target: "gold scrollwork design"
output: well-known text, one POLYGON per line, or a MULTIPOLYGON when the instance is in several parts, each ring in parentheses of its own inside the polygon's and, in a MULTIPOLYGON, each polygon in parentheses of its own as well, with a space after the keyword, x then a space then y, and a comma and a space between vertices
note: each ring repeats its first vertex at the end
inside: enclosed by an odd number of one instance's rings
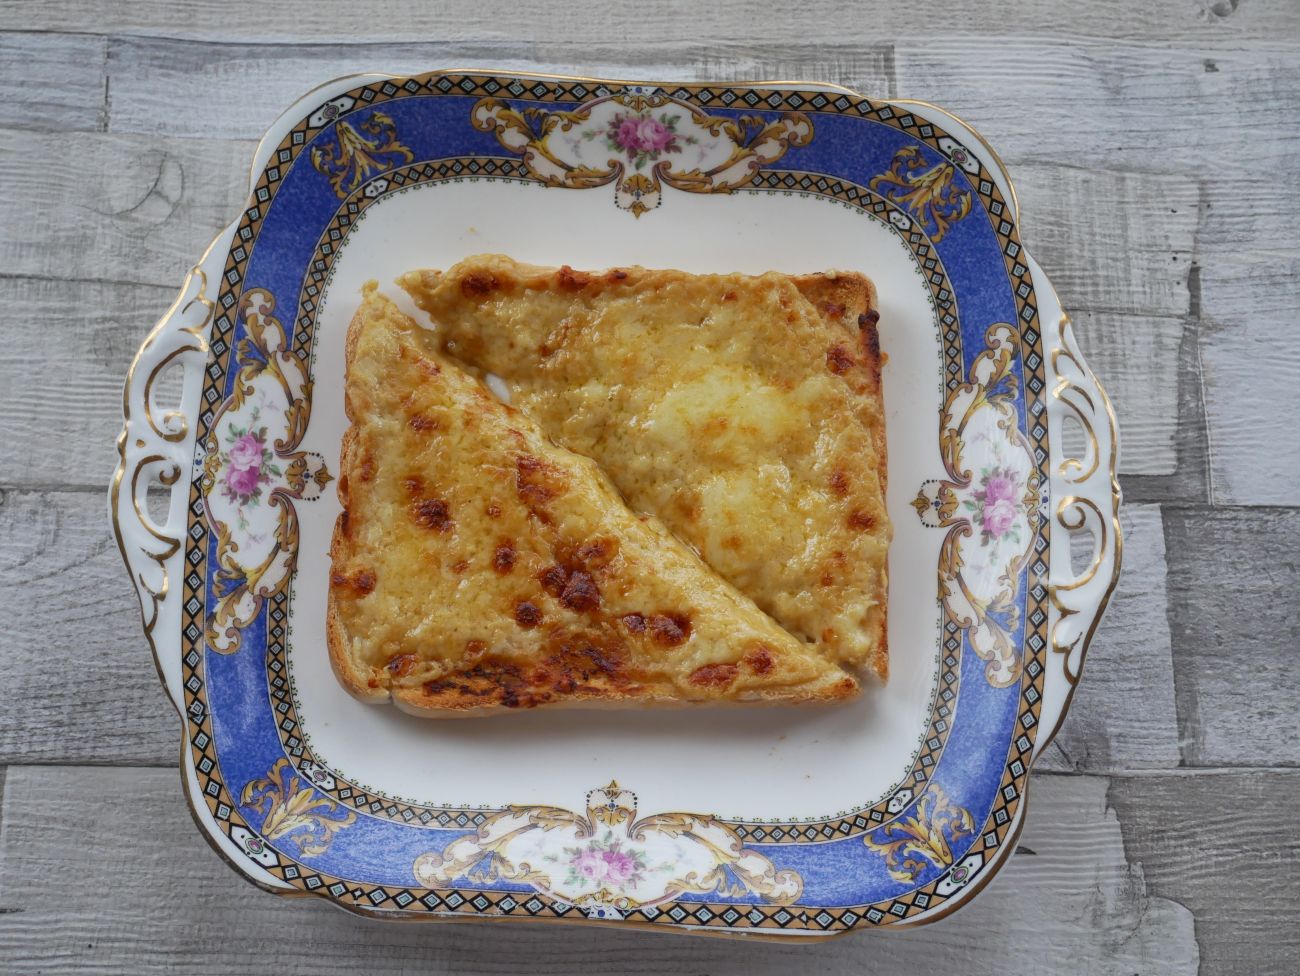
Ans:
POLYGON ((356 813, 318 793, 310 782, 298 775, 287 757, 278 760, 265 777, 248 782, 241 793, 241 803, 261 813, 263 817, 259 832, 266 841, 281 841, 296 846, 300 854, 308 856, 318 855, 327 850, 335 833, 355 822, 356 813))
POLYGON ((585 814, 553 806, 514 806, 485 820, 476 831, 417 858, 412 870, 420 883, 430 887, 445 886, 462 877, 478 885, 500 880, 527 884, 542 893, 580 907, 624 911, 665 901, 685 893, 714 894, 727 898, 755 894, 774 904, 792 904, 802 894, 803 880, 794 870, 778 870, 767 857, 747 847, 731 827, 710 816, 672 812, 637 818, 637 796, 613 782, 588 793, 585 814))
POLYGON ((247 334, 235 346, 238 369, 230 394, 217 410, 206 443, 203 479, 204 511, 217 542, 213 587, 217 599, 207 619, 205 634, 209 646, 220 653, 234 653, 242 644, 241 630, 254 620, 267 601, 285 589, 297 564, 299 522, 293 501, 316 499, 332 478, 321 455, 299 449, 309 422, 312 383, 299 359, 290 351, 288 331, 275 315, 275 298, 263 288, 246 290, 238 306, 247 334))
POLYGON ((1122 556, 1122 535, 1117 515, 1121 493, 1117 475, 1118 436, 1114 412, 1105 393, 1085 367, 1074 340, 1068 315, 1062 313, 1058 328, 1058 345, 1051 351, 1050 362, 1059 379, 1051 391, 1052 398, 1069 409, 1069 416, 1079 424, 1085 439, 1083 458, 1064 457, 1057 468, 1058 475, 1069 485, 1086 490, 1095 481, 1101 468, 1103 452, 1095 420, 1099 417, 1105 421, 1109 450, 1108 465, 1105 472, 1111 511, 1105 513, 1099 503, 1083 491, 1062 497, 1055 506, 1056 523, 1069 534, 1094 528, 1093 552, 1087 569, 1064 582, 1058 578, 1049 586, 1050 602, 1059 615, 1051 631, 1052 652, 1062 655, 1064 674, 1072 689, 1080 678, 1083 660, 1075 650, 1088 647, 1116 581, 1122 556), (1067 598, 1090 587, 1109 558, 1113 560, 1113 570, 1106 591, 1092 609, 1067 598), (1069 633, 1076 628, 1074 618, 1087 609, 1093 613, 1087 629, 1069 633))
POLYGON ((968 381, 955 386, 946 397, 940 417, 940 451, 947 478, 925 481, 912 503, 924 525, 948 529, 939 556, 940 596, 952 620, 965 632, 971 648, 986 663, 985 678, 993 687, 1008 687, 1020 679, 1022 664, 1013 639, 1020 621, 1019 572, 1029 554, 1033 529, 1042 522, 1039 512, 1041 489, 1014 405, 1017 378, 1013 369, 1019 333, 1009 323, 995 323, 986 331, 986 348, 971 364, 968 381), (966 450, 977 443, 981 465, 974 471, 966 450))
POLYGON ((471 111, 472 124, 479 130, 493 133, 504 148, 519 155, 532 175, 551 186, 589 188, 614 183, 616 205, 638 217, 661 205, 662 183, 691 193, 724 193, 749 183, 762 167, 781 159, 790 147, 806 146, 813 137, 812 121, 801 112, 787 112, 774 119, 752 114, 733 119, 707 115, 696 106, 656 91, 630 91, 595 99, 571 111, 551 111, 535 107, 515 108, 499 98, 482 98, 471 111))
POLYGON ((207 354, 206 334, 215 312, 215 303, 207 297, 207 276, 197 264, 187 274, 180 294, 143 343, 131 365, 123 391, 123 429, 117 441, 118 463, 110 489, 110 503, 115 538, 138 593, 145 633, 151 642, 161 606, 170 589, 165 565, 181 546, 181 539, 157 526, 147 512, 145 500, 150 480, 170 489, 179 481, 184 467, 174 445, 182 444, 188 433, 188 424, 182 411, 168 411, 159 422, 153 401, 155 380, 167 369, 184 358, 207 354), (124 524, 125 508, 122 497, 124 483, 130 499, 130 524, 124 524), (138 557, 146 557, 152 567, 138 564, 138 557), (148 370, 141 383, 141 371, 148 370))
POLYGON ((871 189, 901 206, 917 220, 932 242, 939 243, 952 225, 970 214, 972 204, 971 192, 957 185, 955 165, 945 159, 931 160, 918 145, 912 144, 899 149, 886 173, 874 177, 869 184, 871 189))
POLYGON ((387 171, 402 162, 409 163, 414 160, 414 153, 399 141, 395 123, 389 116, 375 110, 366 119, 355 124, 348 121, 337 121, 334 126, 335 144, 312 147, 310 156, 313 167, 328 178, 335 193, 342 200, 373 175, 387 171))
POLYGON ((952 845, 961 839, 972 836, 975 830, 973 819, 968 810, 951 802, 942 788, 935 782, 920 799, 913 814, 901 817, 864 837, 864 842, 869 849, 885 855, 888 869, 893 879, 903 882, 915 881, 926 868, 926 861, 943 869, 954 864, 952 845))

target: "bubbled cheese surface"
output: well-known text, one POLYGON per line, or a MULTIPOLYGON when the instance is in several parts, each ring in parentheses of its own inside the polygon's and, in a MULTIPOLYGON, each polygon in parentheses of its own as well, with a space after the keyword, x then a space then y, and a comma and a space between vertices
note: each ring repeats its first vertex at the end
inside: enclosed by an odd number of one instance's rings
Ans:
MULTIPOLYGON (((367 294, 350 332, 347 407, 353 425, 345 441, 340 491, 344 506, 332 547, 329 630, 332 660, 341 679, 360 698, 393 698, 409 709, 434 713, 573 703, 823 700, 853 695, 857 681, 810 646, 784 631, 654 519, 631 511, 595 463, 554 444, 525 413, 502 404, 479 381, 439 354, 435 339, 372 288, 367 294)), ((688 422, 690 415, 663 401, 658 421, 668 427, 688 422)), ((686 396, 713 397, 712 387, 701 380, 686 396)), ((743 490, 768 492, 765 478, 743 490)))
POLYGON ((788 630, 835 661, 885 672, 886 557, 891 532, 883 498, 883 412, 879 396, 879 361, 863 348, 854 323, 834 320, 844 307, 818 310, 785 275, 699 275, 631 268, 593 274, 526 265, 492 254, 467 260, 445 272, 412 272, 399 282, 428 315, 445 351, 477 370, 503 379, 514 403, 564 446, 596 460, 635 510, 655 514, 722 576, 788 630))

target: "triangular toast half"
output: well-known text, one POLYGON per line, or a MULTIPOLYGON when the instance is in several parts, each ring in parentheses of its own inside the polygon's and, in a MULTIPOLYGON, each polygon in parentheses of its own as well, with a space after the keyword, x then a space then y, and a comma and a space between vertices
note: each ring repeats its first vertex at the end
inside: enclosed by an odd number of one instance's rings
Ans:
POLYGON ((855 678, 783 630, 651 517, 632 513, 594 462, 555 445, 526 415, 496 399, 480 382, 436 352, 436 340, 370 285, 348 333, 346 403, 352 425, 344 439, 339 489, 344 508, 333 535, 327 631, 332 664, 344 686, 362 700, 391 700, 411 712, 434 715, 483 714, 506 708, 565 705, 831 701, 850 697, 859 689, 855 678))
POLYGON ((863 275, 701 275, 628 267, 593 273, 520 264, 502 256, 486 255, 465 260, 447 271, 412 271, 398 282, 431 317, 443 349, 471 368, 503 379, 513 402, 562 445, 596 460, 635 510, 653 513, 719 573, 783 626, 831 659, 887 676, 887 552, 891 531, 884 500, 885 438, 873 286, 863 275))

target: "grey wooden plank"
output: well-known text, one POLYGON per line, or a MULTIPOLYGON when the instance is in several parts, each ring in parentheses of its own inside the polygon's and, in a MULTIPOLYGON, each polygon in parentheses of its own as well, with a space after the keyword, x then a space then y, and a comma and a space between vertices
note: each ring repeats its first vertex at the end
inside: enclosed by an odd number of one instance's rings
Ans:
POLYGON ((807 52, 802 59, 779 46, 719 43, 702 39, 680 43, 649 39, 634 45, 619 42, 602 44, 586 35, 561 41, 520 40, 452 44, 442 40, 419 43, 246 45, 151 38, 114 38, 109 47, 108 70, 112 94, 109 127, 110 131, 226 138, 258 138, 277 115, 303 94, 328 79, 374 70, 391 74, 416 74, 433 69, 488 65, 497 69, 663 80, 686 79, 802 78, 831 81, 882 95, 889 90, 892 59, 889 45, 866 43, 807 52))
POLYGON ((1147 171, 1218 171, 1231 159, 1233 178, 1294 168, 1300 130, 1274 121, 1289 117, 1300 95, 1300 32, 1274 34, 1274 43, 1225 42, 1209 46, 1105 40, 1079 42, 1075 39, 921 34, 895 41, 898 91, 935 102, 970 120, 1013 166, 1028 160, 1075 161, 1078 165, 1147 171))
MULTIPOLYGON (((525 972, 537 974, 686 972, 772 974, 808 967, 825 974, 861 974, 865 957, 876 971, 1024 974, 1141 973, 1147 976, 1196 973, 1198 957, 1191 912, 1172 901, 1149 897, 1141 868, 1126 862, 1120 824, 1108 802, 1105 778, 1044 776, 1034 784, 1023 849, 975 902, 938 926, 892 937, 866 933, 812 946, 783 946, 560 926, 514 925, 386 925, 344 915, 322 904, 278 899, 245 886, 197 837, 172 770, 14 767, 5 788, 4 833, 0 837, 0 963, 16 972, 222 973, 263 969, 273 946, 277 972, 288 974, 451 972, 463 974, 525 972), (293 950, 284 951, 288 932, 293 932, 293 950)), ((1250 839, 1271 844, 1261 815, 1250 839)), ((1282 941, 1263 934, 1261 949, 1282 941)))
POLYGON ((0 487, 65 486, 103 487, 116 461, 115 440, 120 431, 122 383, 139 342, 176 296, 176 288, 48 279, 0 278, 0 307, 6 308, 6 341, 0 352, 0 487), (52 365, 52 351, 57 351, 57 373, 52 365))
MULTIPOLYGON (((1181 324, 1181 338, 1171 356, 1168 341, 1157 348, 1145 349, 1134 342, 1136 336, 1119 321, 1114 340, 1103 318, 1100 339, 1095 338, 1087 315, 1075 319, 1083 322, 1076 332, 1082 350, 1116 405, 1121 435, 1121 483, 1126 501, 1208 505, 1211 499, 1209 443, 1206 427, 1201 352, 1199 346, 1199 270, 1194 264, 1188 276, 1192 308, 1181 324), (1165 474, 1132 473, 1133 455, 1160 459, 1156 468, 1168 470, 1165 474), (1173 442, 1174 466, 1168 468, 1167 419, 1176 418, 1173 442), (1137 404, 1148 403, 1147 409, 1134 409, 1130 390, 1138 390, 1137 404), (1174 385, 1174 409, 1168 403, 1168 386, 1174 385)), ((1162 320, 1160 327, 1172 330, 1171 320, 1162 320)))
MULTIPOLYGON (((1263 319, 1237 313, 1230 324, 1209 326, 1202 340, 1206 410, 1208 416, 1214 500, 1223 504, 1300 506, 1300 384, 1300 347, 1295 340, 1295 315, 1278 315, 1263 319)), ((1300 281, 1300 261, 1293 261, 1293 273, 1300 281)))
POLYGON ((977 0, 927 0, 906 5, 879 5, 866 14, 849 14, 834 0, 811 0, 804 4, 755 8, 744 0, 727 0, 691 7, 686 21, 674 0, 585 0, 560 6, 513 6, 505 17, 500 9, 464 0, 429 5, 410 0, 385 0, 359 7, 340 0, 314 3, 308 16, 292 5, 265 6, 253 0, 219 3, 197 0, 169 3, 164 0, 71 0, 38 8, 19 0, 0 2, 0 28, 7 29, 157 35, 263 43, 288 40, 401 41, 416 36, 436 36, 455 42, 518 38, 560 41, 581 37, 625 40, 630 46, 654 38, 679 36, 684 28, 700 39, 747 41, 759 35, 778 42, 802 37, 813 43, 842 41, 846 35, 885 37, 900 34, 929 35, 946 30, 988 35, 1023 34, 1072 35, 1105 38, 1122 29, 1126 36, 1164 41, 1294 37, 1300 29, 1300 13, 1286 1, 1240 3, 1234 0, 1156 0, 1138 5, 1121 0, 1098 0, 1089 4, 1064 4, 1050 0, 1020 0, 993 8, 977 0))
POLYGON ((1042 769, 1095 772, 1178 767, 1180 760, 1178 720, 1175 703, 1170 629, 1166 617, 1166 559, 1164 529, 1158 505, 1125 505, 1121 517, 1124 536, 1124 569, 1120 584, 1088 654, 1082 682, 1076 692, 1062 730, 1038 762, 1042 769))
MULTIPOLYGON (((1300 383, 1300 345, 1295 340, 1295 324, 1300 312, 1300 253, 1296 246, 1296 227, 1300 222, 1300 161, 1294 160, 1277 172, 1252 174, 1211 186, 1199 246, 1200 311, 1204 324, 1200 337, 1214 498, 1219 504, 1300 505, 1300 383)), ((1292 113, 1300 103, 1299 96, 1292 102, 1292 113)))
POLYGON ((105 123, 105 64, 107 41, 102 37, 87 35, 48 35, 25 33, 0 33, 0 126, 29 130, 99 130, 105 123))
MULTIPOLYGON (((895 96, 891 37, 878 33, 868 37, 853 37, 846 42, 842 36, 809 45, 804 36, 756 41, 745 39, 719 42, 709 38, 701 38, 692 45, 690 56, 682 61, 692 78, 733 82, 763 80, 821 81, 844 86, 866 95, 880 97, 895 96)), ((642 71, 647 78, 659 77, 658 64, 650 63, 642 71)), ((653 52, 659 63, 674 56, 669 49, 653 52)), ((617 51, 619 42, 611 42, 610 55, 617 51)), ((575 58, 575 65, 583 63, 581 58, 575 58)), ((582 73, 574 68, 570 73, 582 73)))
POLYGON ((1197 182, 1180 173, 1135 172, 1082 165, 1065 154, 1049 164, 1028 162, 1009 166, 1021 205, 1020 234, 1025 245, 1047 270, 1067 310, 1078 308, 1115 315, 1187 316, 1189 308, 1188 274, 1195 245, 1201 193, 1197 182))
POLYGON ((108 128, 114 132, 257 140, 280 113, 305 92, 333 78, 362 72, 417 73, 467 58, 473 61, 485 58, 512 68, 537 68, 529 56, 536 46, 529 42, 512 42, 495 49, 481 44, 462 51, 444 42, 357 45, 323 44, 248 45, 195 42, 161 38, 113 38, 109 46, 108 69, 112 94, 108 128))
POLYGON ((1295 589, 1300 559, 1300 509, 1286 509, 1178 507, 1164 510, 1168 567, 1169 613, 1180 730, 1186 764, 1207 766, 1292 765, 1300 763, 1300 740, 1286 732, 1294 721, 1295 690, 1300 684, 1300 602, 1295 589))
POLYGON ((1293 828, 1295 810, 1300 804, 1300 772, 1225 771, 1213 774, 1179 774, 1114 780, 1107 798, 1119 816, 1129 860, 1140 868, 1148 890, 1178 903, 1195 913, 1197 937, 1201 948, 1201 972, 1225 976, 1251 976, 1300 972, 1300 931, 1294 923, 1300 915, 1300 878, 1294 867, 1300 860, 1300 839, 1293 828))
MULTIPOLYGON (((1153 476, 1174 475, 1180 468, 1178 435, 1181 413, 1180 384, 1189 379, 1199 391, 1200 381, 1194 361, 1185 364, 1179 352, 1192 328, 1184 318, 1083 311, 1070 313, 1078 341, 1086 361, 1111 399, 1119 421, 1121 436, 1120 474, 1125 475, 1153 476), (1192 377, 1184 377, 1187 370, 1193 370, 1192 377)), ((1159 494, 1141 498, 1149 501, 1170 496, 1159 494)))
MULTIPOLYGON (((0 762, 111 762, 173 764, 179 747, 179 721, 157 679, 131 586, 109 527, 103 492, 47 493, 0 491, 0 619, 5 620, 0 680, 0 762)), ((109 469, 102 470, 106 490, 109 469)))
POLYGON ((7 188, 0 198, 0 267, 5 275, 112 280, 179 287, 185 273, 221 227, 236 217, 247 193, 247 174, 253 143, 216 140, 164 139, 96 133, 29 133, 0 129, 0 186, 7 188), (33 165, 34 160, 57 160, 59 165, 33 165))

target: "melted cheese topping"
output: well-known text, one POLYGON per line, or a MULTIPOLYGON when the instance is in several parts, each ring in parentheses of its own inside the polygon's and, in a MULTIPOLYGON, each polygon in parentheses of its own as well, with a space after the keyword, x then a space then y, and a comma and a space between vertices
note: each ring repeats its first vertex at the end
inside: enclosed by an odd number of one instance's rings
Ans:
POLYGON ((354 423, 345 441, 340 490, 345 509, 335 533, 330 594, 330 644, 336 671, 354 693, 367 698, 393 697, 414 710, 453 710, 601 701, 821 700, 846 697, 858 690, 854 678, 781 629, 651 517, 634 515, 593 462, 554 445, 527 416, 495 399, 480 382, 436 353, 434 338, 371 289, 349 333, 348 412, 354 423))
MULTIPOLYGON (((883 500, 883 421, 874 326, 857 343, 843 305, 818 311, 787 276, 694 275, 632 268, 594 274, 521 265, 497 255, 469 259, 446 272, 412 272, 399 282, 431 317, 446 351, 476 369, 496 374, 509 386, 511 400, 564 446, 596 459, 635 509, 654 514, 700 553, 708 564, 785 627, 837 661, 885 672, 886 555, 891 532, 883 500)), ((857 275, 866 311, 870 285, 857 275)))

